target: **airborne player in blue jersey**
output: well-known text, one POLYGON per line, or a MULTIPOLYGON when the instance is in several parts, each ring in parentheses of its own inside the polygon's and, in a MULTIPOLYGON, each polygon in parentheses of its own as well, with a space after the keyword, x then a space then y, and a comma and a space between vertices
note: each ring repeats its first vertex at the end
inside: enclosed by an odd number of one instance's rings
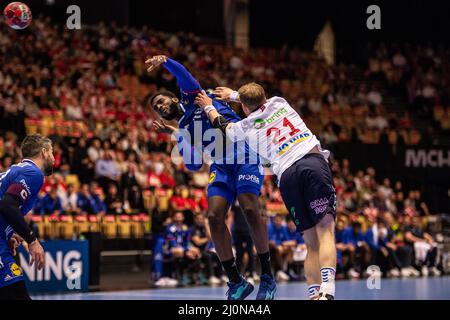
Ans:
MULTIPOLYGON (((270 258, 268 242, 267 227, 261 214, 261 210, 258 199, 263 181, 263 168, 258 160, 251 164, 251 156, 247 145, 241 146, 233 145, 234 154, 230 159, 229 152, 223 152, 223 158, 215 160, 210 169, 210 182, 208 188, 208 216, 212 239, 217 253, 230 281, 227 295, 229 300, 243 300, 253 291, 253 287, 238 271, 232 249, 230 232, 225 224, 225 220, 229 207, 237 198, 250 226, 262 269, 261 281, 257 297, 261 300, 270 300, 274 298, 276 286, 270 267, 270 258), (236 160, 243 157, 248 161, 242 164, 236 160)), ((195 96, 203 90, 197 80, 179 63, 164 56, 156 56, 147 60, 149 72, 162 65, 175 76, 181 91, 181 102, 174 93, 167 91, 159 91, 152 95, 148 101, 149 106, 159 114, 166 121, 177 120, 178 128, 162 120, 154 122, 157 129, 172 133, 177 137, 178 147, 189 170, 199 170, 203 164, 202 159, 203 151, 207 145, 203 138, 205 131, 213 128, 203 110, 194 104, 195 96), (191 138, 187 138, 180 133, 181 129, 186 129, 191 138), (196 127, 201 127, 200 137, 196 131, 196 127)), ((240 118, 227 103, 214 100, 214 104, 220 114, 231 122, 238 122, 240 118)), ((254 153, 254 159, 258 158, 254 153)))
POLYGON ((51 140, 37 134, 27 136, 23 141, 21 148, 23 160, 18 164, 13 165, 4 172, 0 173, 0 300, 29 300, 30 298, 25 287, 24 278, 21 270, 14 260, 15 248, 24 240, 28 245, 28 249, 31 259, 31 265, 35 262, 38 270, 43 269, 45 257, 43 249, 35 235, 26 222, 24 217, 33 207, 44 180, 44 176, 52 174, 54 159, 51 140))

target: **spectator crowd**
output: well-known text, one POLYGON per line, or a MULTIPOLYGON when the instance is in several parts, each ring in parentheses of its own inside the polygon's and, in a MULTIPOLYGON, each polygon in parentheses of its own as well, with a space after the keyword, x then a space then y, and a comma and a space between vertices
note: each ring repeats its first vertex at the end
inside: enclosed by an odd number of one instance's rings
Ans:
MULTIPOLYGON (((145 213, 152 216, 154 239, 154 271, 156 283, 161 286, 195 283, 219 284, 224 278, 211 241, 206 217, 207 203, 205 189, 209 180, 209 169, 206 164, 198 172, 188 172, 182 162, 172 162, 171 152, 174 144, 169 135, 153 131, 152 126, 155 116, 145 105, 146 97, 161 88, 178 91, 174 77, 165 71, 147 74, 143 61, 149 56, 164 54, 184 63, 205 88, 223 85, 235 88, 251 80, 261 83, 270 95, 282 95, 287 99, 326 146, 341 143, 421 145, 433 143, 435 135, 444 136, 450 131, 449 48, 428 46, 378 46, 363 66, 344 64, 329 66, 313 53, 287 47, 279 49, 259 48, 246 51, 204 41, 192 34, 159 32, 147 27, 133 28, 100 24, 72 32, 46 18, 35 19, 32 29, 17 34, 0 24, 0 172, 19 161, 18 145, 25 133, 40 132, 54 141, 55 174, 46 180, 33 214, 57 218, 65 215, 102 217, 145 213), (401 118, 384 102, 392 90, 405 96, 407 108, 401 118), (437 131, 414 126, 419 117, 434 124, 437 131)), ((406 190, 400 182, 377 176, 374 168, 351 173, 349 159, 333 159, 332 168, 338 200, 336 235, 340 277, 365 277, 367 265, 376 264, 385 276, 439 275, 436 241, 427 230, 427 221, 432 215, 419 190, 406 190)), ((305 246, 292 221, 286 220, 281 195, 272 176, 266 176, 260 201, 268 222, 273 267, 279 281, 303 279, 302 264, 306 255, 305 246)), ((229 216, 238 265, 254 282, 258 280, 253 245, 245 218, 234 203, 229 216)))

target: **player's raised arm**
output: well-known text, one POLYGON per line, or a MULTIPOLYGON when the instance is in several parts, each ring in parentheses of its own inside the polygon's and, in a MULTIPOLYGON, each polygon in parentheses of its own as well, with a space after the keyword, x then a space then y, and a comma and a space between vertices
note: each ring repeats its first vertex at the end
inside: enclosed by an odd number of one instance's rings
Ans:
POLYGON ((198 82, 193 76, 183 65, 176 61, 165 56, 161 55, 159 56, 155 56, 145 61, 146 64, 149 65, 147 71, 150 72, 161 65, 162 65, 171 73, 176 77, 179 87, 186 93, 200 91, 201 88, 198 82))

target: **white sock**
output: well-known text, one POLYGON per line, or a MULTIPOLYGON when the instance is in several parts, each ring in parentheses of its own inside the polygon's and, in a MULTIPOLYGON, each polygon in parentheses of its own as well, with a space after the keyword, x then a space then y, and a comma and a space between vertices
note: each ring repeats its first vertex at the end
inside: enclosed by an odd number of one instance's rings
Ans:
POLYGON ((323 293, 328 294, 334 297, 335 295, 335 268, 331 267, 324 267, 320 269, 321 273, 322 283, 320 287, 320 292, 323 293))
POLYGON ((308 286, 308 296, 310 300, 318 296, 319 295, 319 291, 321 286, 318 284, 313 284, 308 286))

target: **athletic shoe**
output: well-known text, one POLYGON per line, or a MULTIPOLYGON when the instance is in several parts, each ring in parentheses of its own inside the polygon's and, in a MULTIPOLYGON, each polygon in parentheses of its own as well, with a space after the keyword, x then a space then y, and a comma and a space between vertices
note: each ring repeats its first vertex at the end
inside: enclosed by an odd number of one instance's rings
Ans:
POLYGON ((429 269, 431 275, 436 276, 440 276, 441 274, 441 273, 436 267, 432 267, 431 269, 430 267, 430 271, 429 269))
POLYGON ((426 266, 422 266, 421 271, 422 276, 427 277, 428 277, 429 273, 429 271, 427 267, 426 266))
POLYGON ((240 279, 242 280, 238 283, 228 282, 227 284, 229 289, 226 293, 228 300, 243 300, 254 290, 254 286, 243 278, 240 279))
POLYGON ((351 278, 359 278, 360 276, 360 274, 352 268, 350 270, 349 268, 348 275, 351 278))
POLYGON ((224 274, 221 278, 222 283, 226 283, 225 284, 229 282, 229 278, 225 275, 224 274))
POLYGON ((409 272, 408 268, 402 268, 400 271, 401 276, 404 277, 411 277, 412 275, 410 271, 409 272))
POLYGON ((163 287, 167 286, 167 278, 163 277, 159 279, 155 282, 155 286, 159 287, 163 287))
POLYGON ((199 273, 197 282, 201 285, 205 285, 209 284, 209 281, 203 273, 199 273))
POLYGON ((208 279, 208 283, 211 285, 219 285, 221 284, 221 280, 218 278, 214 276, 212 276, 208 279))
POLYGON ((253 278, 252 277, 248 277, 246 278, 247 282, 248 282, 252 285, 254 286, 255 284, 255 282, 253 278))
POLYGON ((263 274, 260 279, 260 283, 259 288, 257 295, 256 300, 273 300, 276 292, 276 283, 274 279, 270 276, 266 274, 263 274))
POLYGON ((412 274, 414 275, 412 276, 418 277, 420 276, 420 272, 416 269, 413 267, 410 268, 412 274))
POLYGON ((260 278, 258 274, 255 272, 252 274, 252 278, 253 278, 255 282, 260 282, 260 278))
POLYGON ((324 292, 320 292, 319 294, 319 298, 316 300, 334 300, 334 297, 332 295, 323 293, 324 292))
POLYGON ((169 287, 176 287, 178 284, 178 280, 170 278, 166 278, 166 286, 169 287))
POLYGON ((289 281, 290 278, 289 277, 286 273, 280 270, 276 273, 276 277, 277 281, 281 281, 279 282, 285 281, 289 281))
POLYGON ((390 270, 389 270, 387 274, 389 278, 390 277, 399 277, 400 275, 400 273, 398 269, 394 268, 390 270))
POLYGON ((180 280, 180 286, 187 286, 191 283, 191 279, 186 275, 183 275, 180 280))
POLYGON ((155 282, 155 286, 160 287, 176 287, 178 283, 178 281, 177 280, 166 277, 162 277, 162 278, 155 282))

